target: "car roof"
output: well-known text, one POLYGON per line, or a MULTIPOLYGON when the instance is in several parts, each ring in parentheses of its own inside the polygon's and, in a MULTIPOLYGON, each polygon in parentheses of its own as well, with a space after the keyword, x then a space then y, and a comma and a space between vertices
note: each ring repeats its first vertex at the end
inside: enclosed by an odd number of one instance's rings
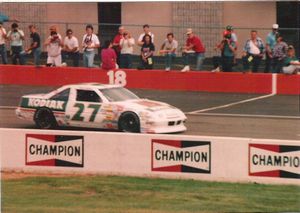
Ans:
POLYGON ((103 84, 95 82, 88 82, 90 83, 85 83, 75 84, 65 85, 64 87, 76 88, 83 89, 105 89, 114 88, 118 88, 122 87, 121 85, 109 84, 103 84))

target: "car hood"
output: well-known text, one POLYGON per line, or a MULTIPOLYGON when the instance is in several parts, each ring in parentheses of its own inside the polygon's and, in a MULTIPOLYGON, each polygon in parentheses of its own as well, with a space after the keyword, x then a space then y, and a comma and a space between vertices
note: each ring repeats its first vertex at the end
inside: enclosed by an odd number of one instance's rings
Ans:
POLYGON ((131 100, 122 102, 118 102, 118 105, 120 105, 125 108, 124 109, 124 110, 141 111, 147 111, 151 113, 152 114, 163 115, 164 117, 173 118, 180 116, 184 115, 184 113, 180 110, 166 103, 157 101, 154 101, 146 99, 133 99, 135 100, 131 100))

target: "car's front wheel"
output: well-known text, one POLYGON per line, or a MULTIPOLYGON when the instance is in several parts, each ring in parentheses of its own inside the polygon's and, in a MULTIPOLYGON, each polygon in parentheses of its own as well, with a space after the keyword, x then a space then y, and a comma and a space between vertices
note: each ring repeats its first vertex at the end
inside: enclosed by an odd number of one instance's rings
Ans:
POLYGON ((122 114, 119 119, 118 126, 120 131, 129 132, 137 133, 140 132, 140 122, 139 118, 135 113, 131 112, 126 112, 122 114))
POLYGON ((52 112, 49 108, 41 108, 37 110, 34 116, 34 121, 37 127, 43 129, 53 129, 57 127, 57 123, 55 118, 52 112))

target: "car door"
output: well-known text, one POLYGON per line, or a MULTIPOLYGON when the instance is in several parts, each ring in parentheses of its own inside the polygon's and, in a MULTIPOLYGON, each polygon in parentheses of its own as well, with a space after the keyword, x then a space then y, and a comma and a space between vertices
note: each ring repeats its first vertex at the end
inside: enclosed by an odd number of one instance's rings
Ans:
POLYGON ((98 128, 102 128, 102 123, 103 117, 100 112, 101 110, 102 104, 102 100, 98 93, 94 90, 90 89, 80 89, 74 88, 71 92, 70 99, 71 99, 68 103, 66 112, 66 116, 68 120, 69 125, 72 126, 87 127, 98 128))

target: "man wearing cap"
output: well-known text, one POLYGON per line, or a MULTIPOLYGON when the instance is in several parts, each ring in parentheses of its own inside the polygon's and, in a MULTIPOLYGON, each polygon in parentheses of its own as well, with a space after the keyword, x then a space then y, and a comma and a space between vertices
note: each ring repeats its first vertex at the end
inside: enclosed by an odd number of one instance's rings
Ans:
POLYGON ((193 33, 192 29, 188 28, 186 33, 187 37, 186 44, 183 48, 183 54, 184 64, 184 68, 180 71, 182 72, 186 72, 190 71, 189 60, 190 57, 195 56, 196 56, 197 59, 196 70, 201 70, 204 59, 205 48, 200 39, 200 38, 193 33))
POLYGON ((227 31, 231 34, 231 38, 230 40, 234 42, 235 46, 235 50, 234 54, 233 63, 236 64, 236 58, 237 54, 236 56, 237 50, 237 45, 238 39, 236 33, 235 34, 233 26, 229 25, 226 26, 226 31, 227 31))
POLYGON ((265 68, 264 72, 266 73, 270 72, 271 68, 272 56, 274 47, 276 44, 276 35, 278 34, 278 30, 279 26, 278 24, 273 24, 272 27, 272 32, 271 32, 267 35, 266 42, 266 53, 265 68))

